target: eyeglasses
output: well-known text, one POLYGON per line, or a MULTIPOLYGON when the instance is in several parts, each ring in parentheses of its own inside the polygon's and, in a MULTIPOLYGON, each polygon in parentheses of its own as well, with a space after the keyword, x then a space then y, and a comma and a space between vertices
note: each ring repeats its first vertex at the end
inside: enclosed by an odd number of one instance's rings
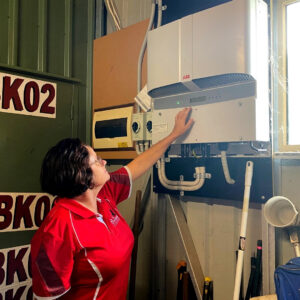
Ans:
POLYGON ((94 160, 91 164, 92 166, 92 164, 96 164, 102 166, 103 166, 105 165, 105 161, 103 160, 99 157, 96 157, 98 158, 94 160))

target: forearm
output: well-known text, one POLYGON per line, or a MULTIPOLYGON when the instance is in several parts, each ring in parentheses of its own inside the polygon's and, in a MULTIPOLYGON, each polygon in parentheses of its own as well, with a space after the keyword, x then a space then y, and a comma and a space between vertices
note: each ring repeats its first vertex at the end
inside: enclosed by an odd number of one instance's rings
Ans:
POLYGON ((175 134, 170 134, 170 135, 166 137, 157 143, 141 154, 135 159, 126 166, 130 169, 130 170, 132 177, 133 181, 134 180, 142 175, 157 162, 157 161, 164 153, 170 145, 176 138, 175 134))

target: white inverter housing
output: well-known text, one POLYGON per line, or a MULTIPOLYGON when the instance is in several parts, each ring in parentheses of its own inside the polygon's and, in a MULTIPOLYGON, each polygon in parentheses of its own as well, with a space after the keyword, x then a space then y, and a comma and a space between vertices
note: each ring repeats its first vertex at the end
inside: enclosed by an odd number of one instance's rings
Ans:
POLYGON ((175 114, 181 108, 187 106, 193 106, 192 116, 196 121, 191 131, 178 142, 184 143, 234 142, 241 141, 269 141, 268 45, 268 19, 267 4, 262 0, 233 0, 188 16, 155 29, 148 33, 148 66, 147 83, 149 95, 153 98, 153 130, 152 137, 154 143, 171 131, 175 114), (217 133, 217 130, 206 133, 205 119, 211 121, 206 124, 222 131, 217 133))

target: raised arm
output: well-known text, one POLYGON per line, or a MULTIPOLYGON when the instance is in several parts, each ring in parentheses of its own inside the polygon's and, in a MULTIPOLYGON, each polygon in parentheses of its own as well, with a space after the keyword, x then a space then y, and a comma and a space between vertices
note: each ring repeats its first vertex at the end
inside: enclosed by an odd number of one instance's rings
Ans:
POLYGON ((156 162, 164 153, 167 149, 171 143, 184 133, 191 127, 194 121, 193 119, 189 119, 187 123, 186 121, 188 116, 192 108, 185 108, 178 113, 175 118, 175 124, 173 129, 171 133, 160 141, 141 154, 127 165, 130 171, 132 176, 132 180, 134 180, 145 173, 148 169, 152 167, 156 162))

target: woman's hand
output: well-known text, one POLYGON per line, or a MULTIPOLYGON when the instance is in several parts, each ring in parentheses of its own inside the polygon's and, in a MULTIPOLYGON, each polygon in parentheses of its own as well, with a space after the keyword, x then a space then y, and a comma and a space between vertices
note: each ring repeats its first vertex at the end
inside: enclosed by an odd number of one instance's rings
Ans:
POLYGON ((132 180, 134 180, 143 174, 161 157, 172 142, 176 140, 179 136, 183 134, 191 127, 195 120, 191 119, 187 121, 189 113, 191 112, 191 108, 185 108, 178 112, 175 118, 175 122, 174 127, 171 133, 160 141, 141 154, 127 165, 131 172, 132 180))
POLYGON ((179 137, 179 136, 183 134, 191 127, 194 122, 194 121, 191 117, 188 121, 188 116, 191 111, 192 108, 190 106, 189 108, 185 108, 177 113, 176 117, 175 118, 175 124, 173 129, 171 133, 171 135, 173 135, 175 139, 179 137))

